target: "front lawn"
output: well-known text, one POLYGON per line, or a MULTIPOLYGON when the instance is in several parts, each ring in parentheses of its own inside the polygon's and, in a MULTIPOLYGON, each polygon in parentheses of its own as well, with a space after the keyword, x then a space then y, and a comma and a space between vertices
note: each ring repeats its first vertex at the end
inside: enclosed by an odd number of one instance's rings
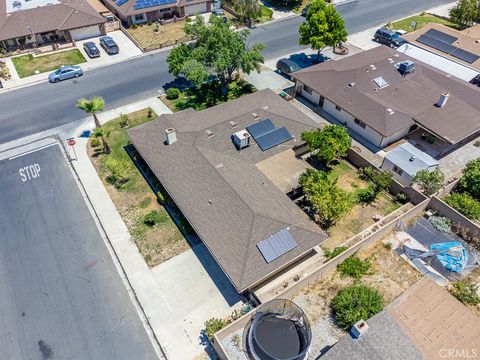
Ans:
POLYGON ((125 128, 133 127, 152 120, 156 118, 156 114, 151 109, 144 109, 139 111, 128 114, 128 124, 123 128, 121 124, 125 119, 117 118, 105 124, 103 128, 110 131, 109 135, 106 140, 111 149, 111 154, 104 154, 95 139, 90 139, 88 149, 90 158, 115 205, 127 226, 145 260, 149 266, 154 266, 188 249, 189 245, 164 207, 157 202, 157 197, 125 149, 129 142, 125 132, 125 128))
POLYGON ((389 28, 397 30, 403 30, 409 32, 413 31, 414 29, 410 27, 413 20, 417 23, 416 30, 420 29, 425 25, 429 23, 437 23, 451 27, 455 29, 458 29, 456 25, 453 23, 437 16, 424 13, 418 15, 412 16, 408 18, 394 22, 389 24, 389 28))
POLYGON ((171 111, 176 112, 190 108, 192 108, 198 111, 238 98, 244 95, 252 93, 256 91, 254 86, 242 79, 240 79, 228 85, 228 91, 226 95, 222 96, 218 93, 219 89, 215 86, 210 86, 206 84, 200 89, 191 88, 183 90, 176 99, 167 99, 166 95, 161 96, 161 100, 168 106, 171 111))
POLYGON ((34 75, 36 70, 40 73, 52 71, 63 65, 77 65, 86 62, 85 58, 77 48, 73 50, 63 51, 51 54, 38 56, 26 55, 12 58, 12 61, 20 78, 34 75))
POLYGON ((140 25, 138 26, 133 26, 126 31, 135 39, 143 50, 146 51, 160 48, 173 45, 180 42, 189 40, 184 30, 185 25, 187 24, 186 21, 181 21, 177 22, 158 26, 159 31, 155 31, 157 27, 154 23, 140 25))

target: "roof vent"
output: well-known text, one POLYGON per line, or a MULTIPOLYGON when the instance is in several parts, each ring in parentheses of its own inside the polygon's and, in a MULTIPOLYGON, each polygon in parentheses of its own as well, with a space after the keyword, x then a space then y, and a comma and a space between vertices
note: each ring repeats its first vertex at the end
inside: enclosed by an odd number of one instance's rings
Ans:
POLYGON ((352 88, 353 87, 355 86, 355 82, 350 82, 349 84, 348 82, 348 87, 352 88))
POLYGON ((416 157, 412 155, 409 160, 411 162, 413 162, 416 158, 416 157))
POLYGON ((391 115, 395 114, 394 113, 393 109, 389 108, 387 108, 388 113, 391 115))
POLYGON ((213 132, 210 130, 206 130, 207 137, 210 138, 214 137, 215 136, 213 132))
POLYGON ((237 127, 237 124, 233 121, 228 122, 230 123, 231 128, 233 128, 237 127))
POLYGON ((268 110, 269 109, 269 105, 268 107, 267 105, 263 107, 264 110, 268 110))
POLYGON ((177 131, 173 128, 168 128, 165 130, 166 140, 166 144, 169 145, 170 145, 177 141, 176 132, 177 131))
POLYGON ((257 113, 253 112, 252 114, 254 119, 258 119, 259 117, 259 115, 257 113))
POLYGON ((351 329, 351 333, 353 337, 358 339, 359 338, 367 332, 369 328, 368 324, 363 320, 360 320, 356 323, 355 323, 351 329))
POLYGON ((372 71, 376 70, 376 69, 375 65, 370 65, 370 67, 372 71))
POLYGON ((443 92, 440 97, 436 104, 435 105, 440 108, 443 108, 447 102, 449 97, 449 93, 447 92, 443 92))

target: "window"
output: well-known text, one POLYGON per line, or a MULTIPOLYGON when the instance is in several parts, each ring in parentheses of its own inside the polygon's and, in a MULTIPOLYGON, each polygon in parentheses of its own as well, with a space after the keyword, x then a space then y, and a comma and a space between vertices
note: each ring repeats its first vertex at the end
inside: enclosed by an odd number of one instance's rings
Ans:
POLYGON ((160 9, 160 12, 163 13, 164 12, 168 12, 172 10, 170 8, 166 8, 164 9, 160 9))
POLYGON ((394 165, 393 170, 396 173, 401 176, 403 174, 403 170, 401 169, 396 165, 394 165))
POLYGON ((136 14, 138 15, 134 15, 134 21, 137 22, 145 21, 145 14, 136 14))
POLYGON ((303 87, 304 91, 308 93, 308 94, 312 94, 313 91, 312 88, 309 87, 305 85, 303 87))
POLYGON ((337 105, 336 104, 335 108, 337 111, 341 111, 341 108, 337 105))
POLYGON ((354 119, 355 124, 356 124, 362 128, 364 129, 366 128, 366 124, 357 118, 354 119))

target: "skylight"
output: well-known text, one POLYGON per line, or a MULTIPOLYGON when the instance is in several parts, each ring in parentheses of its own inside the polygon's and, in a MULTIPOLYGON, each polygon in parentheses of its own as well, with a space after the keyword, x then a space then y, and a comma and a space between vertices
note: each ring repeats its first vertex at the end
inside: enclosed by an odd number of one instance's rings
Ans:
POLYGON ((383 88, 389 85, 383 78, 383 77, 380 76, 372 80, 378 87, 379 88, 383 88))

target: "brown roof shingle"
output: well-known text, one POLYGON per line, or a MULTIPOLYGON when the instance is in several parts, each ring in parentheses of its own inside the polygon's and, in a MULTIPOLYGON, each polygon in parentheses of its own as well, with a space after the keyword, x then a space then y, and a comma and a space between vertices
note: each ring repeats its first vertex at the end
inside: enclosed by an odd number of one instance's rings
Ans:
POLYGON ((389 136, 416 123, 452 144, 456 143, 480 130, 480 89, 469 84, 451 77, 444 73, 385 46, 381 46, 338 61, 331 61, 313 66, 294 73, 293 77, 310 87, 368 125, 383 136, 389 136), (412 74, 403 77, 395 66, 406 59, 415 61, 416 71, 412 74), (435 106, 441 94, 446 91, 451 95, 446 105, 442 109, 435 106), (381 76, 389 85, 380 89, 372 80, 381 76))
POLYGON ((254 142, 247 148, 237 151, 230 138, 231 134, 255 122, 251 112, 255 112, 262 118, 270 118, 277 127, 285 126, 298 139, 303 131, 313 128, 316 124, 269 89, 199 112, 188 110, 172 115, 162 115, 156 120, 128 130, 127 134, 136 148, 198 234, 238 291, 244 291, 305 254, 325 239, 326 235, 282 192, 256 167, 256 163, 295 145, 297 141, 291 140, 267 151, 261 151, 254 142), (287 227, 299 246, 267 264, 256 246, 258 242, 287 227), (164 130, 170 127, 176 128, 177 141, 169 146, 164 144, 164 130), (229 121, 234 121, 238 126, 233 130, 229 121), (209 138, 205 130, 209 130, 215 135, 209 138))

